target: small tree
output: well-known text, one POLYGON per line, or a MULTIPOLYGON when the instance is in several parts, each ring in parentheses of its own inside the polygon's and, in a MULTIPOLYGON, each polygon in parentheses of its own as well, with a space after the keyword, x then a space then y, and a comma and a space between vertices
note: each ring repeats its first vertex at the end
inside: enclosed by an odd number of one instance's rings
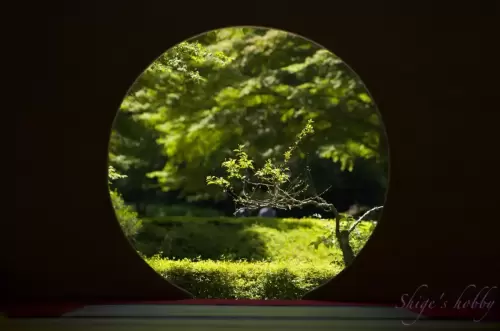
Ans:
POLYGON ((370 210, 357 220, 353 220, 350 216, 339 213, 333 204, 327 202, 322 196, 328 189, 320 194, 306 195, 309 188, 307 181, 299 176, 292 179, 289 165, 292 155, 307 136, 314 133, 313 120, 310 118, 303 130, 296 136, 296 140, 283 155, 284 159, 279 165, 268 159, 260 169, 255 169, 254 161, 250 159, 244 150, 245 146, 240 144, 235 150, 236 158, 227 159, 221 164, 227 173, 227 177, 206 176, 207 185, 216 185, 221 187, 226 193, 230 195, 236 204, 250 210, 254 210, 264 207, 271 207, 284 210, 295 208, 302 208, 308 205, 312 205, 325 211, 335 221, 335 229, 327 235, 319 238, 313 245, 317 246, 322 243, 328 246, 337 243, 342 252, 345 265, 350 265, 354 259, 355 255, 349 241, 350 235, 369 213, 383 207, 376 207, 370 210), (233 181, 239 181, 242 185, 242 191, 236 194, 233 181), (345 223, 349 226, 346 230, 340 227, 345 223), (259 192, 265 194, 255 194, 259 192))

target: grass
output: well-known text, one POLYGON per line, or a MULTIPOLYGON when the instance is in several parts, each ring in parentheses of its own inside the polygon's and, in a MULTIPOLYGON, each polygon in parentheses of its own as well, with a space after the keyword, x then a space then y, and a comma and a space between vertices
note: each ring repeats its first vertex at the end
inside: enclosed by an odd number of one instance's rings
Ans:
MULTIPOLYGON (((341 251, 336 247, 328 248, 321 244, 317 249, 310 244, 327 231, 332 222, 328 220, 307 219, 240 218, 218 217, 199 218, 195 217, 170 217, 144 220, 142 232, 137 236, 136 249, 148 257, 156 255, 173 260, 180 259, 234 261, 244 260, 254 262, 262 261, 275 262, 312 263, 319 265, 332 262, 342 264, 341 251)), ((373 229, 373 224, 368 222, 359 226, 359 237, 352 237, 352 245, 355 251, 359 251, 369 237, 373 229)))
POLYGON ((143 231, 137 236, 136 248, 144 255, 150 257, 158 254, 167 259, 216 260, 229 261, 244 260, 256 262, 261 261, 273 262, 290 261, 320 264, 328 263, 340 257, 341 251, 337 248, 327 248, 322 245, 316 249, 310 244, 327 231, 326 226, 329 221, 314 219, 289 219, 213 217, 209 218, 187 217, 170 217, 143 220, 143 231))

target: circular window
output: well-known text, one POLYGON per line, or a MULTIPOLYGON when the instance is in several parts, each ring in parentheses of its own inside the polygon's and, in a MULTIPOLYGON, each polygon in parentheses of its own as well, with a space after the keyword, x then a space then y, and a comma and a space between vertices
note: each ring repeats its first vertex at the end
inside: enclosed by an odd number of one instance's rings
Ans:
POLYGON ((114 121, 109 149, 109 173, 110 193, 117 218, 125 234, 139 254, 163 276, 201 298, 296 299, 334 276, 351 263, 367 241, 375 227, 384 203, 387 189, 388 155, 384 127, 372 97, 358 76, 338 56, 305 38, 280 30, 251 27, 231 27, 207 32, 176 45, 157 58, 134 82, 124 99, 114 121))

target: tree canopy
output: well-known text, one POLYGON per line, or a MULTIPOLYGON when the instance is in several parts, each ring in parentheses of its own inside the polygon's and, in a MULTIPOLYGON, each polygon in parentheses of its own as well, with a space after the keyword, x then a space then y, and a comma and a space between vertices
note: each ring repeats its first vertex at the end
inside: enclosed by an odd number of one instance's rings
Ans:
MULTIPOLYGON (((238 146, 244 146, 246 151, 256 163, 262 166, 267 159, 274 160, 283 156, 290 144, 310 120, 314 120, 315 134, 301 144, 289 163, 293 171, 312 166, 323 167, 325 160, 338 164, 343 171, 351 171, 359 159, 368 160, 382 181, 386 181, 387 151, 383 149, 384 129, 375 105, 362 81, 344 62, 331 52, 299 36, 283 31, 253 28, 229 28, 209 32, 177 45, 160 56, 134 83, 124 100, 116 118, 110 144, 110 163, 128 175, 124 180, 135 181, 135 186, 155 186, 165 191, 178 191, 189 200, 226 199, 224 192, 206 184, 206 176, 221 173, 220 166, 238 146)), ((326 175, 315 182, 320 186, 329 175, 327 170, 326 175)), ((335 189, 335 183, 325 183, 324 187, 332 185, 335 189)))

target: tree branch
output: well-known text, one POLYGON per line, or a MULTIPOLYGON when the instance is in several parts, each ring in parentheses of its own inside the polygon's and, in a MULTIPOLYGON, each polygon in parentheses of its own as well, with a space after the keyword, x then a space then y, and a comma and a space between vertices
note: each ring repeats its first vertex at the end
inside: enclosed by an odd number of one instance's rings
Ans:
POLYGON ((360 222, 362 222, 365 217, 372 212, 383 208, 383 206, 378 206, 371 209, 366 212, 353 224, 352 225, 349 229, 348 232, 351 233, 357 226, 360 222))

